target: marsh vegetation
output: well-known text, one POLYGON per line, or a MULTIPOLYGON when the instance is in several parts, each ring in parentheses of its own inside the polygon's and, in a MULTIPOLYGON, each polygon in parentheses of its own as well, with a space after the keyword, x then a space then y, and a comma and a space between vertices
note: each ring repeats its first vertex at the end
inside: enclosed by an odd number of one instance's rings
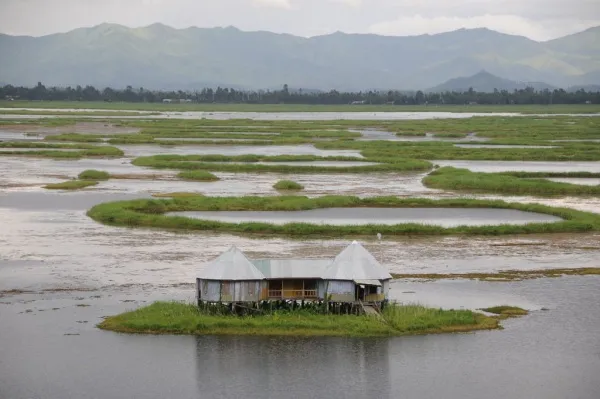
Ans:
POLYGON ((277 190, 286 191, 299 191, 304 189, 304 186, 296 182, 289 180, 281 180, 276 183, 272 186, 277 190))
POLYGON ((385 307, 382 319, 371 316, 341 315, 324 314, 307 310, 282 311, 242 317, 233 315, 217 315, 206 313, 195 305, 172 302, 157 302, 148 306, 129 312, 107 318, 98 325, 101 329, 129 333, 214 335, 261 335, 332 336, 367 337, 460 332, 498 328, 499 324, 497 319, 467 310, 446 310, 429 308, 417 305, 399 305, 391 304, 385 307))
POLYGON ((600 215, 563 208, 558 208, 535 204, 508 203, 503 201, 460 199, 433 200, 418 198, 377 197, 361 198, 350 196, 327 196, 312 198, 297 196, 259 197, 203 197, 125 201, 100 204, 90 209, 88 214, 92 219, 105 224, 121 226, 192 230, 224 231, 243 234, 307 236, 347 236, 384 234, 391 235, 448 235, 452 234, 489 235, 600 231, 600 215), (211 220, 193 219, 188 217, 164 215, 169 212, 194 211, 293 211, 326 208, 357 208, 355 207, 408 208, 440 208, 489 208, 512 209, 556 216, 564 220, 551 223, 533 223, 522 225, 512 225, 504 224, 484 226, 468 226, 446 227, 414 223, 391 225, 336 225, 297 223, 279 224, 259 222, 229 223, 211 220))
POLYGON ((569 173, 565 174, 551 173, 490 173, 472 172, 466 169, 459 169, 451 167, 444 167, 435 170, 423 178, 424 185, 431 188, 458 191, 463 191, 487 193, 514 194, 522 195, 553 196, 564 195, 593 196, 600 195, 600 186, 590 186, 556 182, 540 178, 534 178, 529 176, 548 176, 583 175, 588 176, 592 173, 569 173))

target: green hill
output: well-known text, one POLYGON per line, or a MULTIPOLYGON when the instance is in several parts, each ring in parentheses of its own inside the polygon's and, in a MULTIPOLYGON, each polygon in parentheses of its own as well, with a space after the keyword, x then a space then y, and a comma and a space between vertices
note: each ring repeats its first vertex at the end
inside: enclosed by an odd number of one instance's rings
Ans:
POLYGON ((222 85, 244 88, 281 87, 284 83, 297 88, 356 90, 374 87, 411 90, 428 88, 458 76, 471 76, 482 70, 515 81, 539 81, 562 87, 600 83, 600 42, 597 38, 600 27, 547 42, 537 42, 524 37, 503 34, 487 29, 459 30, 440 34, 403 37, 337 33, 309 38, 266 32, 244 32, 232 27, 207 29, 199 28, 175 29, 158 23, 138 29, 112 24, 103 24, 94 27, 77 29, 70 32, 38 37, 0 35, 0 82, 31 85, 41 81, 48 85, 86 85, 123 87, 127 85, 149 88, 193 88, 222 85))

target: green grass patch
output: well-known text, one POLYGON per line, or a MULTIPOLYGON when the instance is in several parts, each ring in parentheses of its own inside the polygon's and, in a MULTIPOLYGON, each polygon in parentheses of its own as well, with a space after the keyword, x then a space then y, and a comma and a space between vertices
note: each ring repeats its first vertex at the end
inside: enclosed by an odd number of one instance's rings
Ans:
POLYGON ((85 134, 69 133, 65 133, 63 134, 53 135, 49 135, 44 138, 44 140, 49 141, 57 141, 78 142, 103 142, 102 137, 98 135, 85 134))
POLYGON ((138 166, 160 169, 191 170, 203 170, 229 172, 251 172, 304 173, 357 173, 380 172, 397 172, 427 170, 432 167, 430 162, 422 160, 390 158, 382 159, 366 159, 355 157, 323 157, 298 155, 265 156, 247 155, 236 156, 214 155, 156 155, 137 158, 131 163, 138 166), (357 166, 322 166, 279 164, 261 164, 257 162, 297 162, 321 161, 355 161, 383 162, 371 165, 357 166))
POLYGON ((451 167, 444 167, 433 171, 423 179, 424 185, 431 188, 459 191, 528 195, 546 196, 569 195, 579 195, 591 196, 600 195, 600 186, 591 186, 557 182, 541 179, 517 177, 532 175, 525 173, 510 174, 506 173, 490 173, 472 172, 467 169, 459 169, 451 167))
POLYGON ((0 142, 0 148, 10 148, 14 150, 7 152, 0 152, 0 155, 9 156, 17 155, 22 156, 71 159, 78 159, 86 157, 119 157, 124 155, 123 151, 115 147, 109 146, 97 146, 89 144, 46 143, 44 142, 0 142), (38 150, 29 150, 33 148, 38 150), (60 151, 62 150, 70 150, 68 151, 60 151))
POLYGON ((148 306, 107 318, 97 326, 102 329, 127 333, 169 334, 220 335, 310 336, 374 337, 468 331, 499 328, 498 319, 466 310, 446 310, 426 308, 418 305, 388 305, 384 311, 386 322, 375 317, 348 315, 317 314, 306 311, 283 311, 253 316, 213 315, 205 313, 195 305, 172 302, 156 302, 148 306))
POLYGON ((272 186, 277 190, 290 190, 299 191, 304 189, 304 186, 296 182, 289 180, 281 180, 272 186))
POLYGON ((60 183, 50 184, 44 186, 45 189, 60 190, 76 190, 85 188, 91 186, 97 185, 98 183, 97 181, 81 180, 71 180, 60 183))
POLYGON ((110 178, 110 174, 108 172, 90 169, 82 172, 78 175, 78 178, 82 180, 107 180, 110 178))
POLYGON ((209 172, 202 170, 189 170, 187 171, 183 171, 177 174, 178 177, 185 180, 200 181, 206 182, 215 181, 219 180, 219 178, 213 174, 209 172))
POLYGON ((505 305, 501 305, 503 306, 498 306, 480 309, 484 311, 502 316, 513 317, 526 315, 529 313, 527 310, 517 307, 505 305))
POLYGON ((578 172, 532 172, 510 171, 505 172, 500 172, 497 174, 512 176, 522 178, 600 178, 600 173, 596 172, 576 171, 578 172))
POLYGON ((210 231, 220 231, 244 234, 281 235, 290 236, 329 236, 334 237, 383 234, 392 235, 489 235, 580 232, 600 231, 600 215, 566 208, 558 208, 535 204, 510 203, 496 200, 452 199, 434 200, 418 198, 380 197, 361 198, 350 196, 327 196, 312 198, 301 196, 288 196, 266 197, 245 196, 247 197, 199 197, 152 200, 143 199, 99 204, 88 210, 88 216, 101 223, 119 226, 210 231), (448 227, 411 223, 392 225, 353 225, 339 226, 302 223, 292 223, 281 225, 254 222, 242 223, 229 223, 197 219, 180 216, 169 216, 164 213, 179 211, 294 211, 333 207, 381 207, 386 208, 409 207, 492 208, 512 209, 554 215, 564 220, 550 223, 533 223, 522 225, 513 225, 507 224, 484 226, 466 226, 448 227))

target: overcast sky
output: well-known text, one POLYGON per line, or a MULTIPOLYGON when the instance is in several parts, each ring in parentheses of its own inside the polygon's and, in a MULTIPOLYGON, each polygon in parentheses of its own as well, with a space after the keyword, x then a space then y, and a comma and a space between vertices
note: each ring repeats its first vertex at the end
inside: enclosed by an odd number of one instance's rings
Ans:
POLYGON ((159 22, 178 28, 193 26, 208 27, 233 25, 243 30, 263 30, 305 36, 311 36, 340 31, 351 33, 373 33, 389 35, 413 35, 427 33, 436 33, 463 28, 485 27, 506 33, 521 35, 537 40, 547 40, 600 25, 600 0, 0 0, 0 33, 38 36, 108 22, 137 27, 159 22))

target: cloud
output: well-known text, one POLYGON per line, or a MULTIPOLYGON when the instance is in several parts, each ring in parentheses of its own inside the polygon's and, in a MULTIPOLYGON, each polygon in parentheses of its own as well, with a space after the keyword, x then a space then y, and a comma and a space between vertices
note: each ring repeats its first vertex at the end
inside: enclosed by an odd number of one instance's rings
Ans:
POLYGON ((369 26, 369 32, 386 35, 403 35, 435 34, 465 28, 470 29, 484 27, 504 33, 525 36, 537 40, 542 41, 597 25, 600 21, 583 21, 579 20, 567 21, 546 20, 536 21, 518 15, 494 15, 487 14, 479 16, 463 17, 442 16, 430 17, 425 17, 421 15, 407 16, 402 16, 394 20, 380 22, 369 26), (563 25, 562 31, 557 31, 558 22, 563 25))
POLYGON ((348 6, 356 8, 360 7, 362 4, 362 0, 328 0, 329 2, 342 4, 348 6))
POLYGON ((289 0, 252 0, 252 3, 257 6, 264 7, 269 7, 286 9, 290 9, 291 5, 289 0))

